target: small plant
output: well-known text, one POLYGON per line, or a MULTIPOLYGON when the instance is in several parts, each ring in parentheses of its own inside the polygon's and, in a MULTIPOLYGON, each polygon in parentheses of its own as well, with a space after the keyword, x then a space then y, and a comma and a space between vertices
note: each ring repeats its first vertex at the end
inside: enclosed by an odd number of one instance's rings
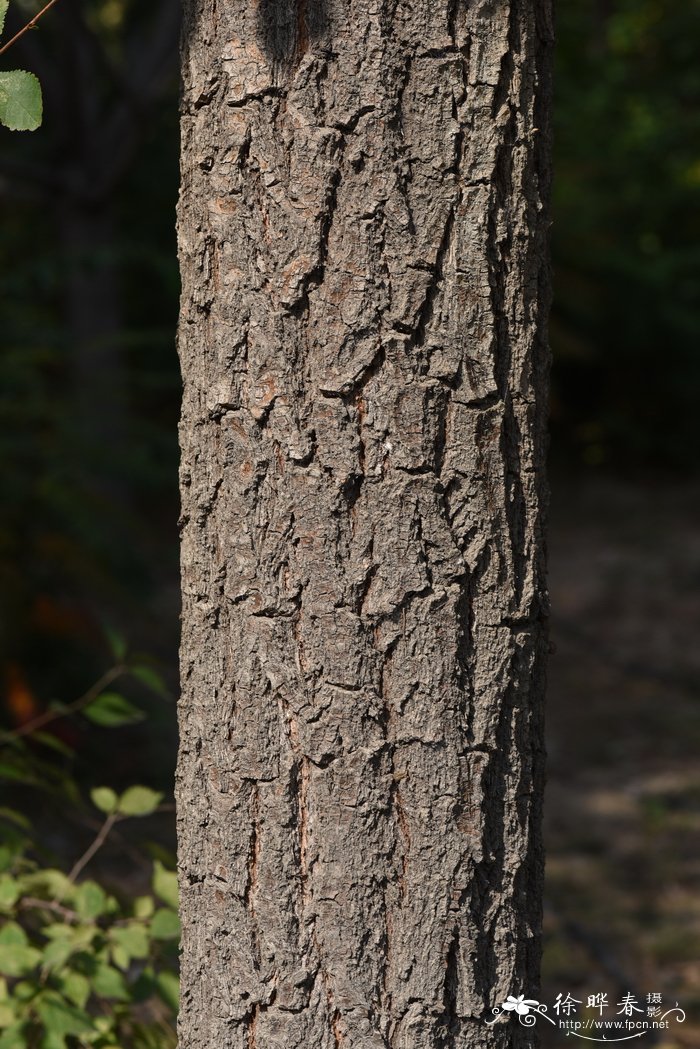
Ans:
MULTIPOLYGON (((43 107, 41 85, 35 74, 22 70, 12 70, 0 72, 0 123, 11 130, 35 130, 41 125, 43 107)), ((25 33, 34 28, 38 21, 58 0, 51 0, 25 26, 0 48, 1 56, 25 33)), ((0 37, 3 32, 10 0, 0 0, 0 37)))
POLYGON ((101 883, 99 877, 82 878, 84 871, 122 822, 164 811, 162 794, 146 786, 136 785, 118 793, 109 786, 94 786, 86 800, 64 765, 50 757, 71 758, 71 751, 48 727, 64 718, 80 718, 101 728, 118 729, 143 718, 143 711, 111 688, 123 676, 133 677, 151 690, 164 691, 158 675, 150 663, 129 658, 119 638, 114 641, 116 663, 83 696, 69 704, 55 704, 23 726, 0 733, 0 780, 59 795, 73 814, 91 827, 92 841, 72 865, 59 863, 37 842, 27 815, 13 807, 0 807, 0 1049, 172 1049, 176 1040, 174 1025, 178 994, 177 957, 179 934, 176 873, 163 860, 132 850, 138 863, 149 871, 150 890, 140 895, 101 883))

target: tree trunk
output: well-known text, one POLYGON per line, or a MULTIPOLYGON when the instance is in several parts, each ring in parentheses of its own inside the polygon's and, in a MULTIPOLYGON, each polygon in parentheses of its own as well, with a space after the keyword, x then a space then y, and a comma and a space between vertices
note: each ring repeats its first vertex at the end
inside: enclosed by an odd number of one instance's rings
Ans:
POLYGON ((180 1049, 441 1049, 531 1045, 534 1034, 512 1020, 485 1026, 504 995, 537 992, 543 857, 540 832, 543 761, 542 715, 546 608, 543 541, 548 289, 547 234, 550 0, 279 0, 187 0, 185 15, 182 190, 179 219, 183 287, 180 350, 185 389, 182 420, 183 600, 181 743, 177 781, 183 929, 180 1049))

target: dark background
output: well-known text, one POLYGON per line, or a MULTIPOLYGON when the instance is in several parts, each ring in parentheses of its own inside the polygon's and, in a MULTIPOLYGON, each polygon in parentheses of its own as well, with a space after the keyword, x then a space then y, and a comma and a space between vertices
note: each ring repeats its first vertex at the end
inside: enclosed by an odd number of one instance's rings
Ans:
MULTIPOLYGON (((560 0, 555 122, 554 275, 550 551, 554 652, 550 671, 546 942, 543 1000, 607 991, 609 996, 660 991, 689 1010, 689 1021, 658 1043, 664 1049, 698 1045, 700 1002, 700 772, 696 758, 700 736, 700 487, 698 480, 700 393, 700 3, 696 0, 560 0)), ((161 670, 171 698, 128 687, 149 716, 141 726, 108 732, 78 720, 65 726, 76 779, 124 787, 138 780, 171 793, 175 746, 178 617, 177 426, 180 379, 174 342, 178 289, 174 220, 178 173, 176 6, 175 0, 63 0, 6 59, 40 74, 46 99, 45 126, 33 135, 0 131, 0 282, 0 453, 3 482, 0 509, 0 678, 4 723, 18 727, 58 699, 70 703, 111 664, 109 637, 116 631, 161 670)), ((172 849, 173 821, 167 813, 150 833, 172 849)), ((17 26, 39 6, 28 3, 14 12, 17 26)))

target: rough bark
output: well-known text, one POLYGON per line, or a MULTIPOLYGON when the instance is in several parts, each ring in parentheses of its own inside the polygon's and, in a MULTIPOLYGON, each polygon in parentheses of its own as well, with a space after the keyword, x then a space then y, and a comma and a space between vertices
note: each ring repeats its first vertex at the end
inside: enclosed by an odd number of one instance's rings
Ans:
POLYGON ((182 182, 180 236, 183 288, 180 347, 184 384, 182 427, 183 589, 181 744, 177 782, 183 931, 180 1049, 441 1049, 530 1045, 534 1035, 514 1022, 485 1027, 504 995, 537 990, 542 868, 540 814, 543 779, 542 713, 546 607, 543 559, 544 427, 548 354, 546 342, 549 55, 551 36, 549 0, 187 0, 185 13, 182 182))

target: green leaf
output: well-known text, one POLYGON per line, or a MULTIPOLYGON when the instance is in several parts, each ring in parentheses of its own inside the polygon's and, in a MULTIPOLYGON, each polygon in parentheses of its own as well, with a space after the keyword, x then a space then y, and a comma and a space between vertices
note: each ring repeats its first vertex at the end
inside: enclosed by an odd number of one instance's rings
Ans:
POLYGON ((45 946, 42 956, 42 964, 44 969, 49 970, 60 968, 64 966, 69 957, 73 954, 75 947, 73 943, 67 939, 53 939, 45 946))
POLYGON ((103 889, 95 881, 86 881, 80 885, 75 894, 75 906, 78 913, 83 919, 94 919, 106 912, 107 896, 103 889))
POLYGON ((120 969, 125 971, 129 968, 130 962, 129 954, 120 945, 112 945, 111 950, 111 959, 114 965, 120 969))
POLYGON ((19 880, 22 891, 28 894, 52 898, 61 898, 72 892, 75 889, 65 873, 57 869, 46 868, 22 876, 19 880))
POLYGON ((122 634, 106 624, 103 629, 111 651, 115 659, 118 663, 122 663, 126 656, 128 645, 126 640, 122 634))
POLYGON ((17 1019, 17 1015, 12 1003, 0 1004, 0 1029, 6 1028, 12 1025, 17 1019))
POLYGON ((6 807, 0 807, 0 818, 7 820, 16 824, 23 829, 30 829, 31 823, 23 814, 13 809, 6 807))
POLYGON ((24 71, 17 70, 0 73, 0 122, 11 130, 35 130, 40 126, 42 119, 42 97, 40 83, 34 75, 24 71))
POLYGON ((177 912, 168 908, 161 908, 155 914, 150 924, 151 934, 154 939, 161 940, 178 939, 180 935, 180 924, 177 912))
POLYGON ((44 935, 57 942, 67 943, 71 944, 71 953, 76 953, 92 949, 92 942, 101 934, 101 930, 95 925, 70 925, 58 923, 46 926, 42 931, 44 935))
POLYGON ((24 1021, 7 1029, 0 1039, 0 1049, 16 1049, 27 1044, 24 1035, 26 1024, 24 1021))
POLYGON ((9 0, 0 0, 0 35, 4 29, 4 25, 9 4, 9 0))
POLYGON ((118 810, 121 814, 131 816, 145 816, 155 812, 164 795, 143 786, 133 786, 123 793, 118 802, 118 810))
POLYGON ((39 781, 35 775, 27 769, 20 759, 12 755, 8 755, 7 761, 0 761, 0 778, 32 785, 40 785, 39 781))
POLYGON ((150 896, 141 896, 134 899, 133 908, 134 916, 142 919, 146 919, 152 916, 155 908, 153 898, 150 896))
POLYGON ((120 972, 110 966, 102 964, 97 966, 96 970, 92 977, 92 986, 94 993, 103 998, 109 998, 124 1001, 129 1000, 129 992, 124 978, 120 972))
POLYGON ((96 787, 90 793, 90 797, 94 805, 104 813, 110 814, 116 811, 118 804, 118 797, 115 791, 108 787, 96 787))
POLYGON ((66 923, 53 923, 46 926, 42 929, 42 933, 47 937, 51 939, 58 939, 63 938, 72 939, 74 932, 74 927, 66 923))
POLYGON ((105 692, 85 708, 83 712, 92 722, 102 727, 117 727, 127 724, 131 724, 143 720, 144 716, 143 712, 118 693, 110 692, 105 692))
POLYGON ((28 945, 28 938, 26 933, 22 927, 15 922, 6 922, 0 930, 0 947, 17 945, 24 946, 28 945))
POLYGON ((57 752, 66 757, 73 757, 75 753, 74 749, 63 742, 50 732, 33 732, 32 739, 57 752))
POLYGON ((168 697, 169 693, 161 675, 152 667, 148 665, 140 664, 131 668, 131 674, 139 680, 154 693, 164 698, 168 697))
POLYGON ((80 973, 69 970, 60 978, 60 987, 62 992, 72 1003, 80 1008, 84 1008, 90 996, 91 991, 89 981, 86 976, 80 973))
POLYGON ((176 974, 168 971, 163 971, 156 976, 156 983, 159 995, 168 1006, 175 1012, 177 1012, 179 1001, 179 980, 176 974))
POLYGON ((149 943, 146 930, 143 925, 136 923, 131 923, 125 926, 113 927, 109 933, 112 944, 128 955, 130 960, 133 958, 142 959, 149 956, 149 943))
POLYGON ((58 994, 46 994, 36 1003, 36 1010, 48 1032, 53 1036, 65 1039, 65 1035, 80 1035, 91 1029, 90 1017, 81 1009, 79 1009, 65 1001, 58 994))
POLYGON ((24 980, 15 984, 13 990, 13 996, 19 1001, 25 1003, 30 1001, 36 996, 38 989, 36 984, 24 980))
POLYGON ((41 960, 41 953, 35 948, 16 943, 1 943, 0 948, 0 973, 12 977, 18 977, 29 973, 38 966, 41 960))
POLYGON ((20 889, 16 881, 8 875, 2 875, 0 878, 0 908, 4 910, 11 909, 14 905, 19 897, 20 893, 20 889))
POLYGON ((162 901, 177 911, 178 905, 178 885, 176 872, 167 870, 157 859, 154 864, 153 887, 155 893, 162 901))

